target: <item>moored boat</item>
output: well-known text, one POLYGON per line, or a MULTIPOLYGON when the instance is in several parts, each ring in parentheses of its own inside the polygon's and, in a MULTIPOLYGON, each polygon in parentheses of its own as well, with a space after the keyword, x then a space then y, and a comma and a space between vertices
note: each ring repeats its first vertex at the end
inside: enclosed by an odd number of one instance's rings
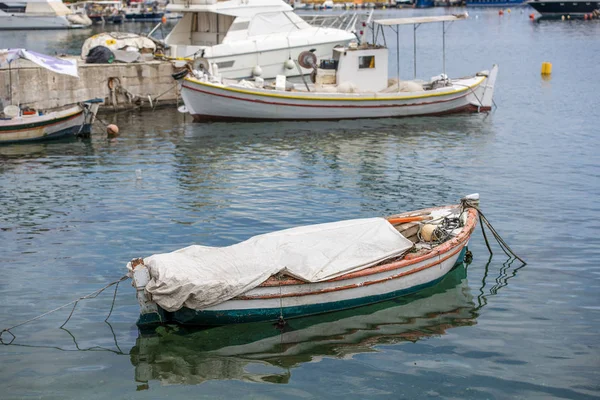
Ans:
POLYGON ((19 110, 19 108, 5 108, 5 117, 0 119, 0 144, 6 144, 55 139, 68 136, 85 136, 90 134, 93 120, 98 104, 93 104, 85 103, 83 104, 77 104, 56 109, 43 111, 35 110, 19 110), (18 115, 11 114, 12 110, 18 111, 18 115))
POLYGON ((558 0, 532 0, 527 2, 533 8, 544 17, 580 16, 582 16, 595 13, 596 17, 600 16, 600 1, 596 0, 589 1, 587 0, 574 0, 570 1, 558 0))
POLYGON ((299 74, 294 65, 286 62, 291 59, 296 59, 302 51, 312 50, 319 56, 329 55, 335 46, 347 44, 356 37, 353 32, 359 15, 341 15, 337 18, 311 24, 295 13, 290 5, 281 0, 246 0, 241 2, 234 0, 221 1, 213 0, 173 0, 167 7, 167 11, 184 14, 181 19, 164 40, 168 47, 167 56, 187 59, 193 62, 195 58, 199 57, 217 65, 223 77, 235 79, 257 76, 267 79, 271 79, 280 74, 295 76, 299 74))
POLYGON ((127 265, 141 308, 138 326, 143 328, 165 323, 197 325, 215 325, 291 318, 345 309, 378 302, 415 292, 439 282, 463 257, 472 232, 476 227, 478 194, 463 198, 460 204, 431 208, 379 218, 352 220, 290 229, 257 236, 235 245, 223 248, 192 246, 170 253, 134 260, 127 265))
POLYGON ((84 14, 79 14, 75 13, 63 4, 61 0, 22 0, 6 3, 0 3, 0 30, 51 29, 78 29, 90 26, 93 22, 84 14))
MULTIPOLYGON (((498 68, 495 64, 490 71, 482 71, 466 78, 449 79, 444 72, 428 81, 388 79, 388 48, 377 44, 357 44, 334 48, 332 57, 317 64, 317 59, 310 53, 301 54, 296 65, 298 69, 313 66, 312 82, 294 84, 287 82, 285 76, 278 76, 275 86, 264 85, 263 80, 247 81, 228 80, 219 76, 216 66, 206 60, 200 70, 195 70, 182 81, 181 92, 186 108, 196 121, 241 120, 245 121, 270 120, 330 120, 438 115, 462 112, 483 112, 491 110, 498 68)), ((415 25, 433 22, 450 22, 467 18, 463 16, 440 16, 391 19, 373 21, 379 27, 409 24, 415 25)))
POLYGON ((522 6, 527 0, 466 0, 465 5, 469 7, 515 7, 522 6))
MULTIPOLYGON (((12 104, 12 82, 9 89, 9 105, 5 106, 0 114, 0 144, 16 143, 52 139, 70 135, 75 136, 84 136, 89 134, 101 100, 97 99, 76 104, 72 104, 47 110, 36 110, 12 104)), ((68 75, 78 79, 77 61, 70 59, 62 59, 23 49, 0 49, 0 66, 7 65, 9 78, 11 75, 11 63, 19 59, 27 60, 56 73, 68 75)))

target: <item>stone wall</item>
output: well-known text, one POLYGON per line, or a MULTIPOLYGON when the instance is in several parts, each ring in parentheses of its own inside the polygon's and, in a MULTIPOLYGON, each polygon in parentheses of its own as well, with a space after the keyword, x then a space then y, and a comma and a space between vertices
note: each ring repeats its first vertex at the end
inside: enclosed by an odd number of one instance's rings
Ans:
POLYGON ((153 104, 175 103, 178 95, 177 85, 172 77, 173 69, 171 63, 160 61, 149 61, 141 63, 87 64, 79 62, 79 79, 70 76, 58 74, 40 67, 26 60, 21 59, 11 63, 11 68, 5 67, 0 68, 0 110, 11 103, 11 84, 12 86, 12 104, 29 106, 33 108, 44 109, 52 108, 100 97, 108 102, 103 106, 113 108, 112 100, 116 100, 115 108, 125 108, 137 106, 150 106, 149 95, 153 104))

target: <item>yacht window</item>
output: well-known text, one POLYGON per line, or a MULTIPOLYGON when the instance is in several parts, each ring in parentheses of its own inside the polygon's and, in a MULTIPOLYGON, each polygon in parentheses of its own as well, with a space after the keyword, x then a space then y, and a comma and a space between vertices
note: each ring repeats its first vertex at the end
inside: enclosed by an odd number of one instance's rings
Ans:
POLYGON ((219 69, 225 68, 229 68, 233 66, 235 62, 234 60, 232 61, 218 62, 217 65, 219 69))
POLYGON ((250 22, 251 21, 244 21, 242 22, 236 22, 233 24, 231 26, 229 30, 230 32, 235 31, 244 30, 248 29, 250 22))
POLYGON ((370 69, 375 68, 375 56, 359 56, 359 69, 370 69))

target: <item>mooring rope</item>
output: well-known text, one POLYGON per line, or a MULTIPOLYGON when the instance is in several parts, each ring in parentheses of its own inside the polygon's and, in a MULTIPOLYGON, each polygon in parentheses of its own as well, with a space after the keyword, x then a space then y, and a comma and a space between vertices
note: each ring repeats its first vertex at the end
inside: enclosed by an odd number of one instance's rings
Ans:
POLYGON ((473 208, 478 212, 479 218, 481 225, 484 238, 486 245, 491 255, 493 255, 493 253, 490 246, 485 232, 484 225, 487 226, 490 231, 502 249, 508 257, 512 257, 519 260, 525 265, 527 264, 524 260, 515 253, 499 234, 491 224, 477 205, 468 200, 463 200, 462 203, 464 208, 473 208))
MULTIPOLYGON (((129 275, 125 275, 113 282, 112 282, 101 288, 87 295, 81 297, 68 303, 54 309, 46 312, 40 315, 0 331, 0 343, 7 345, 12 343, 17 337, 10 331, 16 328, 39 319, 45 316, 55 312, 73 304, 74 304, 73 308, 69 316, 65 322, 61 326, 61 328, 67 324, 71 317, 79 301, 96 297, 105 290, 113 285, 117 285, 121 282, 129 278, 129 275), (12 339, 7 343, 3 342, 2 335, 6 332, 12 336, 12 339)), ((113 307, 116 297, 116 291, 113 300, 113 307)), ((113 308, 111 305, 111 314, 113 308)))

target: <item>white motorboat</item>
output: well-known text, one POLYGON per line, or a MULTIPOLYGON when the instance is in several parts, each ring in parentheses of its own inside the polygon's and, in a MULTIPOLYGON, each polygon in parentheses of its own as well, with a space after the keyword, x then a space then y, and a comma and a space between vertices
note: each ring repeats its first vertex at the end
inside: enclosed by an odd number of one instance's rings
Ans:
MULTIPOLYGON (((181 92, 185 106, 195 121, 240 120, 246 121, 267 120, 275 121, 288 120, 329 120, 437 115, 464 112, 482 112, 491 110, 498 68, 495 64, 491 70, 479 72, 471 76, 458 79, 449 79, 444 72, 428 81, 418 80, 403 81, 388 78, 388 49, 382 45, 353 43, 349 46, 334 48, 332 57, 321 61, 317 67, 316 58, 311 52, 302 54, 298 62, 305 67, 314 67, 310 85, 303 76, 304 84, 287 83, 285 76, 278 76, 274 86, 266 85, 262 79, 257 79, 253 82, 244 80, 228 80, 214 74, 213 65, 206 61, 204 71, 195 71, 183 80, 181 92)), ((465 16, 438 16, 380 20, 374 21, 375 26, 395 26, 398 32, 398 25, 409 24, 416 25, 431 22, 448 22, 463 19, 465 16)))
POLYGON ((77 14, 64 5, 61 0, 22 0, 0 3, 0 30, 51 29, 71 29, 82 28, 90 26, 93 22, 84 14, 77 14))
POLYGON ((302 51, 311 50, 319 57, 327 57, 335 46, 344 46, 356 37, 353 31, 358 16, 346 19, 341 27, 312 26, 292 11, 292 7, 281 0, 176 0, 167 6, 168 11, 182 13, 183 17, 164 40, 170 48, 170 56, 187 59, 204 58, 217 66, 222 76, 228 78, 240 78, 258 76, 265 78, 273 78, 277 75, 295 76, 300 74, 293 62, 302 51))

